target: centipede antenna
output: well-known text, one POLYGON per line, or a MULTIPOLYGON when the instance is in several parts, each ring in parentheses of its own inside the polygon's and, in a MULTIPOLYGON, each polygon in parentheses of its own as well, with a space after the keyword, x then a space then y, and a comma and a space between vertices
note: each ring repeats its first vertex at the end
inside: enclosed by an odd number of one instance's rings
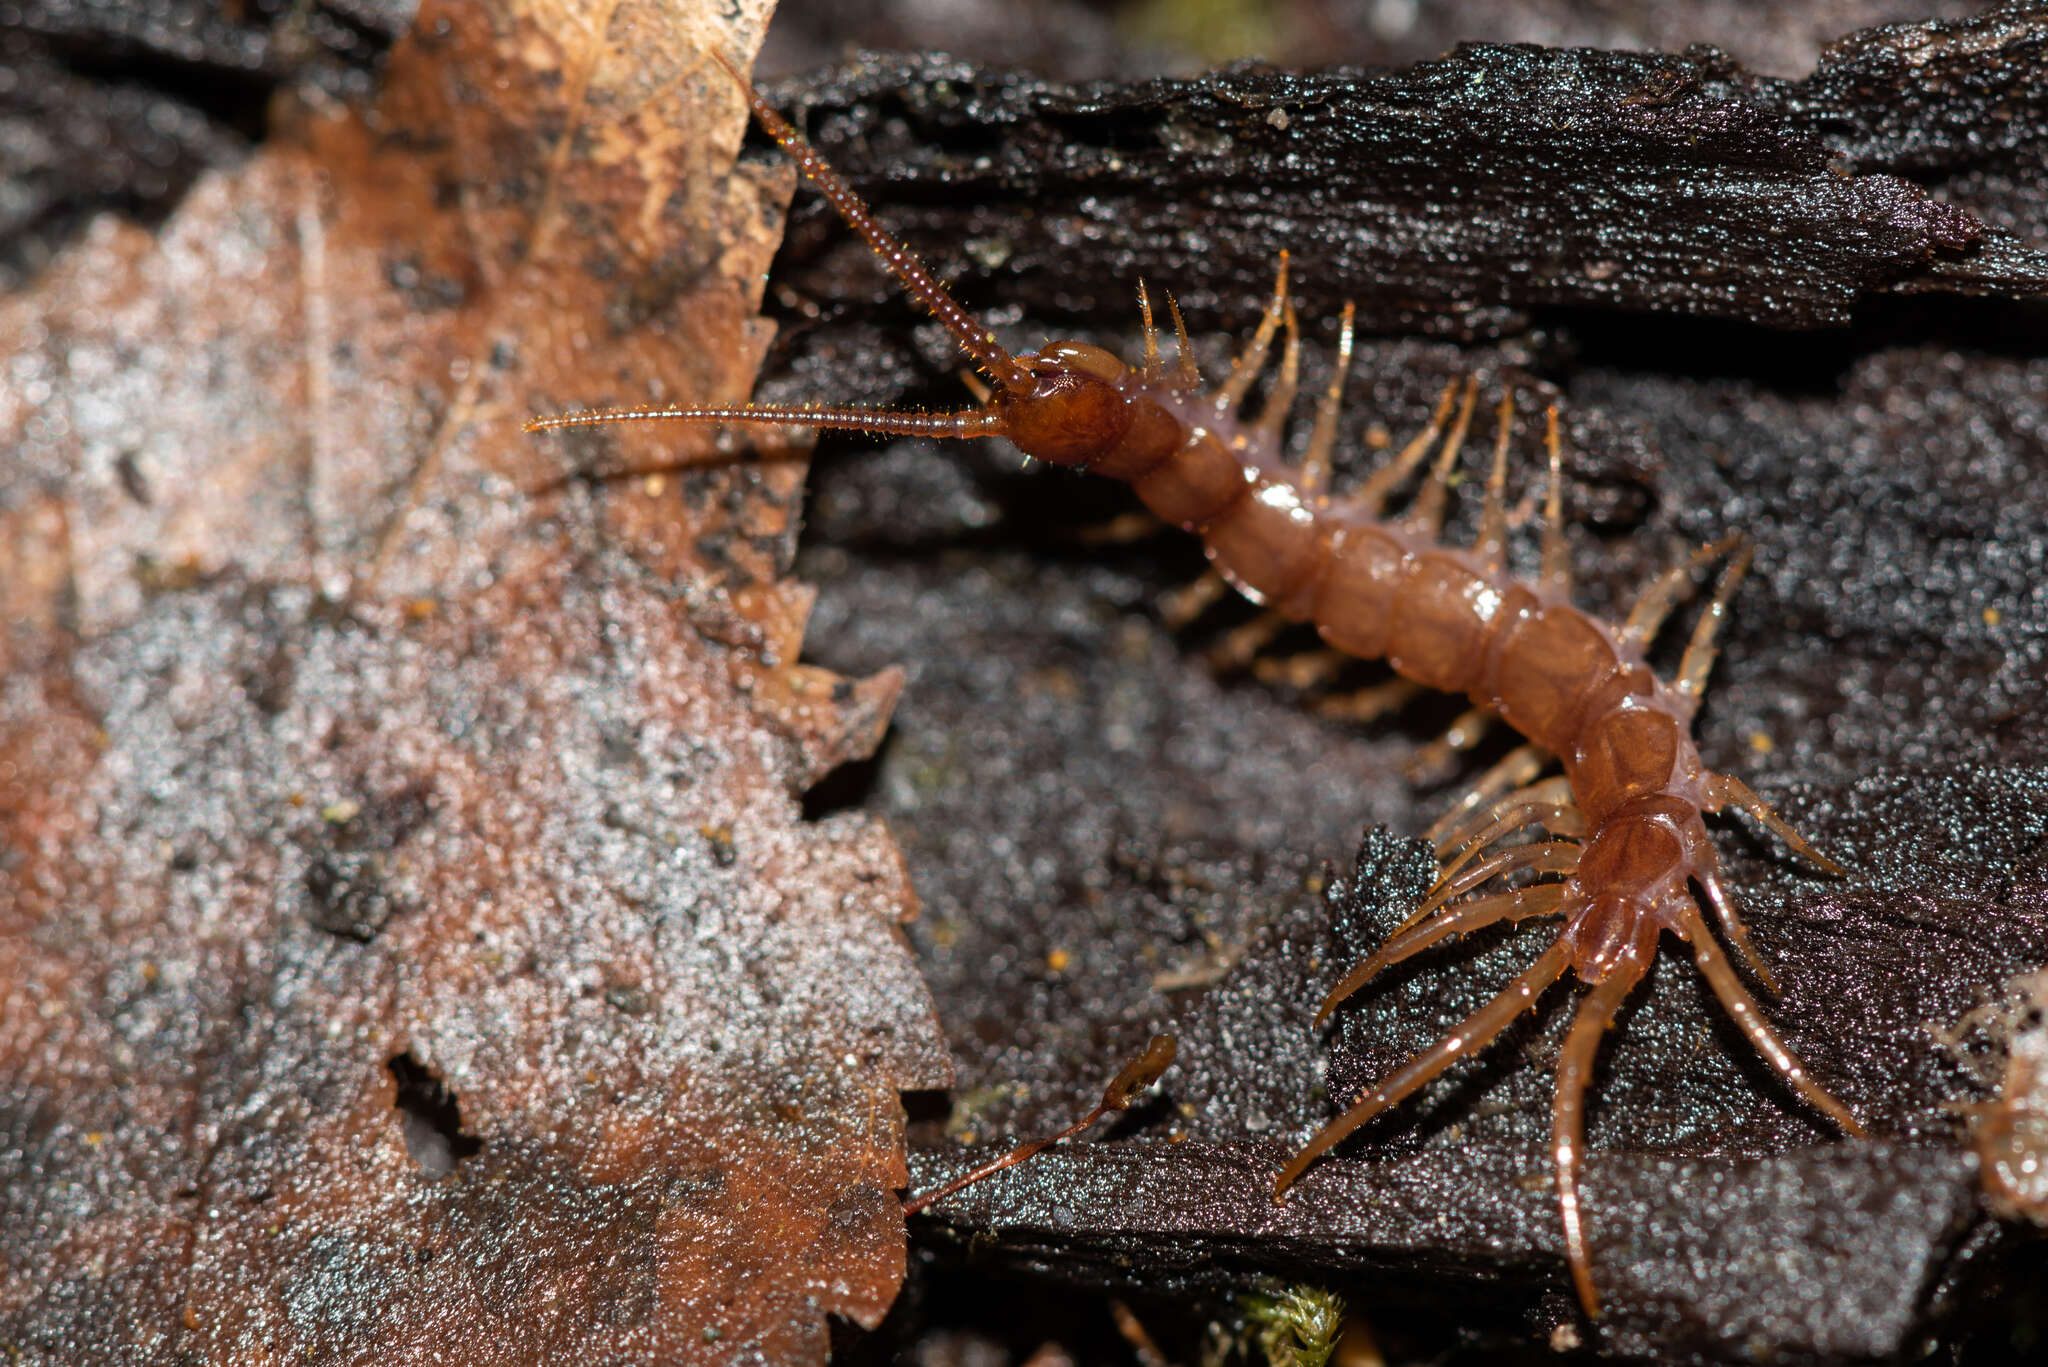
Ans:
POLYGON ((1319 402, 1310 441, 1300 469, 1299 484, 1304 493, 1319 493, 1328 480, 1331 452, 1334 448, 1343 394, 1352 358, 1354 337, 1355 305, 1347 300, 1342 313, 1337 354, 1329 384, 1319 402))
POLYGON ((1158 340, 1158 331, 1154 321, 1153 311, 1146 283, 1140 278, 1137 289, 1143 334, 1143 362, 1141 374, 1146 383, 1156 383, 1164 372, 1158 340))
POLYGON ((1549 478, 1541 543, 1539 581, 1545 589, 1563 596, 1570 593, 1572 582, 1569 546, 1564 537, 1562 510, 1562 462, 1557 409, 1553 404, 1546 411, 1546 445, 1549 467, 1549 478))
POLYGON ((720 51, 709 54, 732 77, 760 124, 783 148, 849 226, 865 241, 883 267, 950 333, 962 350, 1001 387, 1012 392, 1029 392, 1033 382, 1027 370, 951 297, 915 256, 876 222, 867 206, 805 139, 772 107, 733 62, 720 51))
POLYGON ((1252 339, 1235 363, 1222 386, 1216 391, 1215 400, 1220 410, 1234 410, 1242 401, 1267 359, 1272 339, 1281 322, 1288 282, 1288 253, 1283 249, 1279 254, 1273 291, 1252 339))
POLYGON ((1194 358, 1188 332, 1176 298, 1169 292, 1167 301, 1177 340, 1177 355, 1176 382, 1178 387, 1191 390, 1199 390, 1203 383, 1198 366, 1194 358))
POLYGON ((997 412, 981 409, 936 413, 903 412, 855 407, 830 407, 733 405, 719 406, 592 410, 535 418, 523 424, 526 431, 535 432, 632 422, 669 421, 854 430, 877 434, 961 439, 1004 434, 1007 425, 997 412))

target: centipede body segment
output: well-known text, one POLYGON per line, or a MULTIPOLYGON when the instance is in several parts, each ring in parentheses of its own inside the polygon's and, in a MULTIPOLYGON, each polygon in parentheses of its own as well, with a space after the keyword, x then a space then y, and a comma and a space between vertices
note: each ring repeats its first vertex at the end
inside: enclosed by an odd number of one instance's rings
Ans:
POLYGON ((1731 599, 1751 560, 1747 540, 1728 536, 1651 581, 1619 624, 1575 607, 1563 530, 1557 417, 1549 413, 1540 572, 1527 580, 1508 571, 1505 459, 1512 408, 1504 401, 1475 544, 1455 547, 1441 540, 1451 478, 1474 409, 1474 385, 1447 389, 1430 425, 1359 488, 1341 496, 1326 489, 1352 343, 1347 310, 1333 380, 1318 397, 1304 459, 1288 462, 1281 437, 1296 397, 1300 330, 1288 296, 1284 253, 1272 297, 1247 347, 1222 384, 1207 388, 1194 365, 1179 311, 1168 300, 1179 350, 1165 361, 1149 294, 1139 285, 1144 351, 1135 366, 1092 344, 1058 341, 1023 357, 1008 353, 887 233, 819 155, 724 60, 759 118, 908 293, 931 311, 989 383, 979 406, 947 414, 744 405, 586 412, 533 421, 533 431, 628 421, 790 425, 948 438, 1003 436, 1033 458, 1126 481, 1156 517, 1200 536, 1216 571, 1279 619, 1311 625, 1336 652, 1387 663, 1407 684, 1468 697, 1467 734, 1498 720, 1524 741, 1472 783, 1429 833, 1443 862, 1437 886, 1400 929, 1324 998, 1318 1023, 1383 970, 1447 940, 1496 924, 1544 917, 1561 923, 1552 944, 1498 995, 1431 1047, 1381 1080, 1311 1140, 1276 1176, 1275 1200, 1326 1150, 1494 1039, 1566 974, 1586 985, 1558 1060, 1551 1139, 1567 1262, 1587 1315, 1599 1310, 1580 1191, 1584 1100, 1601 1038, 1669 934, 1688 946, 1709 989, 1759 1053, 1804 1099, 1853 1136, 1862 1128, 1780 1039, 1721 946, 1715 927, 1758 980, 1774 988, 1723 878, 1703 816, 1732 808, 1748 813, 1821 870, 1840 873, 1737 778, 1709 771, 1692 741, 1692 724, 1731 599), (1672 679, 1658 678, 1644 653, 1704 569, 1725 563, 1672 679), (1258 414, 1244 408, 1280 340, 1282 356, 1258 414), (1389 510, 1396 493, 1417 477, 1421 486, 1397 513, 1389 510), (1505 844, 1535 827, 1545 838, 1505 844))

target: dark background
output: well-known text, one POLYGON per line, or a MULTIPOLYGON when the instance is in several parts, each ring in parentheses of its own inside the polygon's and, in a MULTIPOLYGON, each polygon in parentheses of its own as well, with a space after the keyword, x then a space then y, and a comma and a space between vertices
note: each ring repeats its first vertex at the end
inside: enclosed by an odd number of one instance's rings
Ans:
MULTIPOLYGON (((1752 1058, 1678 955, 1669 954, 1608 1045, 1591 1118, 1590 1216, 1614 1319, 1588 1351, 1658 1360, 1735 1358, 2025 1360, 2041 1290, 2039 1248, 1978 1205, 1963 1106, 1987 1099, 1997 1072, 1932 1038, 2048 956, 2042 653, 2048 638, 2048 318, 2038 300, 2048 242, 2048 14, 2008 4, 1927 69, 1919 31, 1829 41, 1889 20, 1963 19, 1979 7, 1860 4, 986 5, 785 5, 760 64, 774 98, 1013 346, 1068 332, 1130 349, 1137 278, 1181 291, 1211 374, 1258 307, 1278 247, 1293 250, 1317 384, 1338 303, 1355 297, 1368 323, 1351 389, 1343 475, 1371 468, 1371 428, 1405 439, 1448 379, 1471 373, 1519 398, 1514 487, 1538 469, 1528 416, 1558 401, 1572 445, 1569 497, 1584 602, 1605 611, 1686 546, 1741 527, 1759 543, 1698 733, 1708 763, 1741 774, 1853 873, 1818 881, 1739 821, 1722 823, 1722 849, 1786 995, 1771 1014, 1880 1142, 1845 1146, 1752 1058), (1658 57, 1448 49, 1458 40, 1635 49, 1658 57), (1300 80, 1255 66, 1198 74, 1253 53, 1285 72, 1348 63, 1393 69, 1300 80)), ((1401 917, 1427 867, 1412 841, 1455 788, 1410 786, 1400 766, 1457 707, 1439 699, 1364 728, 1318 716, 1315 698, 1212 658, 1243 613, 1224 607, 1178 628, 1161 603, 1201 570, 1199 550, 1172 534, 1105 543, 1094 532, 1131 508, 1121 489, 1019 468, 1013 454, 838 441, 821 447, 799 574, 822 589, 809 655, 850 675, 902 663, 911 678, 883 753, 813 791, 815 811, 853 804, 889 817, 926 907, 913 932, 962 1073, 952 1095, 917 1097, 920 1183, 1066 1120, 1151 1030, 1177 1032, 1183 1060, 1149 1108, 913 1224, 913 1281, 890 1324, 845 1352, 934 1362, 1015 1359, 1050 1339, 1083 1360, 1130 1361, 1107 1307, 1122 1295, 1178 1362, 1261 1276, 1341 1290, 1395 1360, 1552 1357, 1551 1328, 1569 1322, 1543 1144, 1565 993, 1516 1036, 1345 1147, 1278 1217, 1259 1195, 1280 1159, 1346 1095, 1433 1039, 1533 956, 1536 931, 1425 959, 1352 1005, 1323 1039, 1306 1028, 1319 991, 1401 917)), ((22 284, 97 211, 160 219, 195 175, 260 141, 275 90, 360 98, 405 14, 391 7, 20 4, 9 13, 0 112, 0 283, 22 284)), ((763 398, 960 403, 948 350, 802 190, 768 298, 782 330, 763 398)))

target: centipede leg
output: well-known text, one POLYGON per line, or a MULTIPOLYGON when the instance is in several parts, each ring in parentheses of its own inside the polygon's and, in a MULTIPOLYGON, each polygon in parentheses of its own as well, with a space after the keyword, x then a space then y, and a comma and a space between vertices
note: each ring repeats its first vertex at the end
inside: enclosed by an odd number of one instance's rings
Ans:
POLYGON ((1479 744, 1498 718, 1497 712, 1485 707, 1474 707, 1458 715, 1441 735, 1413 754, 1403 766, 1404 775, 1412 784, 1423 785, 1446 776, 1456 755, 1479 744))
POLYGON ((1286 303, 1283 312, 1284 345, 1280 370, 1254 428, 1258 440, 1271 449, 1280 449, 1283 428, 1298 389, 1301 351, 1298 317, 1290 301, 1286 303))
POLYGON ((1729 603, 1745 574, 1749 574, 1749 561, 1757 548, 1748 538, 1739 536, 1739 544, 1727 569, 1720 572, 1720 582, 1714 586, 1714 596, 1692 631, 1692 637, 1686 646, 1686 657, 1677 664, 1677 678, 1670 683, 1672 688, 1697 698, 1706 686, 1706 677, 1714 668, 1714 656, 1720 654, 1714 645, 1714 637, 1720 633, 1720 623, 1729 616, 1729 603))
POLYGON ((1171 632, 1183 630, 1231 593, 1228 583, 1215 571, 1209 570, 1180 588, 1164 594, 1158 604, 1162 621, 1171 632))
POLYGON ((1675 605, 1689 595, 1699 570, 1741 544, 1744 539, 1742 533, 1735 533, 1697 549, 1684 561, 1665 570, 1640 593, 1623 627, 1623 634, 1630 642, 1639 646, 1653 639, 1675 605))
POLYGON ((1319 715, 1364 724, 1397 710, 1425 691, 1420 685, 1402 678, 1395 678, 1346 694, 1317 699, 1313 710, 1319 715))
POLYGON ((1397 928, 1403 930, 1421 921, 1452 898, 1478 887, 1492 878, 1526 869, 1538 873, 1570 873, 1576 868, 1581 854, 1581 846, 1575 841, 1557 840, 1513 846, 1452 877, 1441 878, 1421 905, 1397 928))
POLYGON ((1490 570, 1498 571, 1505 562, 1508 518, 1505 497, 1507 455, 1513 426, 1514 400, 1511 392, 1504 392, 1497 409, 1497 428, 1495 448, 1486 487, 1479 527, 1474 546, 1475 552, 1490 570))
POLYGON ((1206 655, 1210 669, 1220 672, 1232 672, 1245 669, 1266 646, 1293 623, 1277 612, 1266 610, 1230 630, 1206 655))
POLYGON ((1447 846, 1456 846, 1458 851, 1445 860, 1438 876, 1445 881, 1454 877, 1468 864, 1501 838, 1532 823, 1540 824, 1550 834, 1577 839, 1585 837, 1587 824, 1582 812, 1568 802, 1554 803, 1526 803, 1513 806, 1499 818, 1466 840, 1446 842, 1447 846))
POLYGON ((1139 509, 1119 514, 1106 521, 1082 527, 1073 533, 1073 539, 1085 546, 1113 546, 1128 545, 1151 539, 1171 530, 1155 516, 1145 510, 1139 509))
POLYGON ((1372 473, 1351 496, 1350 503, 1366 516, 1377 518, 1383 513, 1388 497, 1426 457, 1443 433, 1456 404, 1460 383, 1454 380, 1447 382, 1429 422, 1390 462, 1372 473))
POLYGON ((1272 295, 1251 340, 1214 396, 1220 409, 1235 410, 1266 363, 1274 334, 1281 324, 1286 303, 1289 254, 1283 249, 1279 255, 1272 295))
POLYGON ((1304 690, 1327 684, 1345 669, 1355 663, 1355 658, 1335 649, 1322 648, 1277 659, 1263 658, 1253 662, 1253 675, 1261 682, 1280 687, 1304 690))
POLYGON ((1481 775, 1454 799, 1442 816, 1425 833, 1424 838, 1436 843, 1471 810, 1505 792, 1525 786, 1539 773, 1548 761, 1545 752, 1533 744, 1524 744, 1512 750, 1481 775))
POLYGON ((1847 871, 1836 861, 1823 854, 1786 822, 1742 780, 1732 775, 1716 774, 1711 777, 1708 786, 1709 800, 1704 810, 1717 811, 1733 806, 1753 816, 1781 839, 1796 853, 1831 875, 1844 878, 1847 871))
POLYGON ((1584 997, 1559 1056, 1553 1112, 1553 1149, 1557 1175, 1557 1191, 1563 1218, 1567 1259, 1581 1305, 1589 1319, 1599 1317, 1600 1310, 1585 1233, 1578 1181, 1583 1163, 1583 1118, 1585 1093, 1591 1081, 1599 1044, 1630 991, 1641 981, 1655 951, 1656 925, 1646 922, 1646 932, 1639 932, 1584 997))
POLYGON ((1679 912, 1679 931, 1692 945, 1697 965, 1721 1005, 1771 1067, 1808 1101, 1835 1122, 1845 1133, 1858 1138, 1865 1137, 1865 1130, 1845 1106, 1811 1078, 1801 1060, 1787 1047, 1766 1022, 1756 1001, 1744 988, 1718 946, 1697 907, 1689 905, 1679 912))
POLYGON ((1781 992, 1775 976, 1754 948, 1748 930, 1734 901, 1714 869, 1707 869, 1697 874, 1697 879, 1715 913, 1725 935, 1752 971, 1773 996, 1781 992))
POLYGON ((1330 381, 1319 402, 1309 444, 1300 469, 1299 482, 1304 493, 1319 494, 1327 482, 1330 466, 1330 455, 1336 440, 1342 397, 1352 360, 1354 340, 1355 305, 1347 300, 1342 313, 1337 352, 1330 381))
POLYGON ((1585 834, 1585 824, 1574 803, 1568 779, 1560 775, 1509 793, 1485 809, 1447 831, 1434 842, 1439 859, 1451 857, 1454 851, 1467 855, 1478 852, 1493 841, 1533 821, 1542 820, 1554 834, 1577 836, 1585 834), (1572 813, 1566 828, 1551 824, 1549 817, 1565 811, 1572 813))
POLYGON ((1275 1202, 1314 1160, 1362 1125, 1433 1080, 1458 1059, 1477 1052, 1504 1031, 1524 1011, 1532 1008, 1541 992, 1557 980, 1569 965, 1570 951, 1564 943, 1556 943, 1502 992, 1423 1052, 1392 1073, 1351 1108, 1316 1134, 1276 1177, 1275 1202))
POLYGON ((1546 410, 1546 431, 1545 440, 1549 469, 1540 555, 1539 582, 1546 591, 1560 597, 1568 597, 1572 587, 1569 547, 1563 529, 1562 502, 1562 460, 1557 408, 1553 405, 1546 410))
POLYGON ((1430 474, 1402 522, 1434 539, 1440 534, 1449 492, 1449 482, 1468 433, 1476 402, 1477 376, 1467 376, 1457 417, 1445 440, 1430 474))
POLYGON ((1755 546, 1745 537, 1739 537, 1739 543, 1716 588, 1714 595, 1697 623, 1679 667, 1673 686, 1679 693, 1696 696, 1701 693, 1718 653, 1715 639, 1725 619, 1732 596, 1749 569, 1755 546))
POLYGON ((1462 936, 1490 925, 1556 913, 1564 895, 1564 885, 1551 883, 1481 898, 1449 908, 1427 923, 1391 936, 1374 953, 1355 967, 1324 997, 1313 1022, 1319 1028, 1338 1005, 1381 972, 1446 939, 1462 936))

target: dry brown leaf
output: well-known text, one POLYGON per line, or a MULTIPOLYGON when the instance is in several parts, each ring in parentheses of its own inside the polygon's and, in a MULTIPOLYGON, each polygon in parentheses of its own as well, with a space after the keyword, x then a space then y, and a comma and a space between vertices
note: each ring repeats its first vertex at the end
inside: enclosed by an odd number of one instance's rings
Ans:
MULTIPOLYGON (((945 1085, 950 1068, 897 924, 914 906, 893 842, 867 817, 802 821, 797 795, 836 763, 873 747, 899 682, 892 672, 853 686, 794 662, 810 595, 783 582, 799 464, 706 469, 629 492, 563 479, 570 457, 518 431, 528 413, 570 403, 743 396, 767 337, 754 311, 790 177, 735 168, 741 106, 704 51, 755 47, 766 4, 428 4, 372 112, 306 111, 239 172, 207 178, 157 236, 106 221, 27 293, 1 304, 0 610, 0 1344, 22 1361, 707 1361, 820 1358, 826 1312, 875 1322, 903 1275, 901 1088, 945 1085)), ((581 449, 576 458, 630 466, 687 447, 638 433, 581 449)))

